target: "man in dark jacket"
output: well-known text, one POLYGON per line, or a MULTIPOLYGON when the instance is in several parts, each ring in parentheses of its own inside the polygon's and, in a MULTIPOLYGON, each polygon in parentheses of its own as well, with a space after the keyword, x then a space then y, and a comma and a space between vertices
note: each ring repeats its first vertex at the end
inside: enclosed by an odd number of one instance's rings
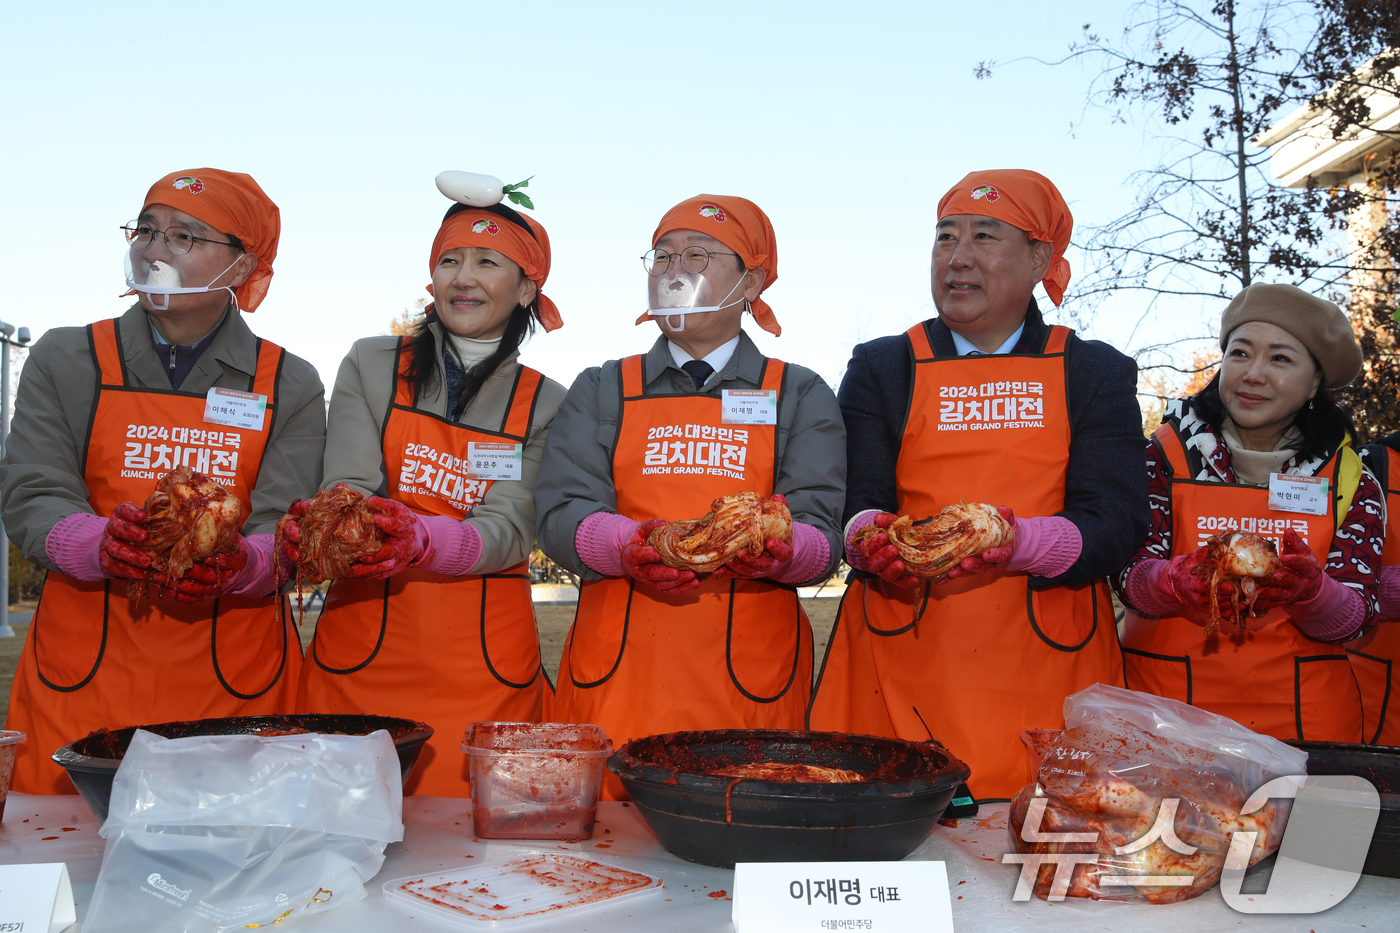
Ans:
POLYGON ((1079 340, 1068 328, 1045 325, 1031 292, 1039 282, 1057 304, 1070 277, 1063 255, 1073 226, 1071 214, 1053 183, 1032 171, 973 172, 942 198, 932 263, 932 292, 939 315, 903 334, 857 346, 838 395, 848 433, 848 491, 844 514, 847 559, 857 570, 842 606, 809 716, 810 727, 939 740, 972 766, 971 788, 981 798, 1007 798, 1031 778, 1018 735, 1023 728, 1060 727, 1063 697, 1095 682, 1122 683, 1121 662, 1108 589, 1101 578, 1122 566, 1146 534, 1148 513, 1135 363, 1103 343, 1079 340), (1006 526, 1004 543, 941 569, 935 582, 910 575, 888 530, 902 515, 922 520, 961 500, 997 507, 1006 526))

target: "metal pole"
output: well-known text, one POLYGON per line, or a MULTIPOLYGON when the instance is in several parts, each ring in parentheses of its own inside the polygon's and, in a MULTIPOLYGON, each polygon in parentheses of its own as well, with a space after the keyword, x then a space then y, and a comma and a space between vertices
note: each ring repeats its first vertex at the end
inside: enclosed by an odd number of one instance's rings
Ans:
MULTIPOLYGON (((10 366, 11 345, 8 337, 0 337, 0 388, 0 458, 7 452, 9 412, 10 366)), ((3 526, 3 518, 0 516, 0 545, 5 553, 0 561, 0 637, 14 637, 15 633, 9 622, 9 553, 10 543, 3 526)))

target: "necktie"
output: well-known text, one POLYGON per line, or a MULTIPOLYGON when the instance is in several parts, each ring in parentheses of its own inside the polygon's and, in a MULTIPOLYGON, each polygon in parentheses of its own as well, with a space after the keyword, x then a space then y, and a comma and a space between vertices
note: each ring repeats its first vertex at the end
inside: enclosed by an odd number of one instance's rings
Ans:
POLYGON ((696 390, 700 390, 714 371, 713 367, 709 364, 702 360, 691 360, 682 364, 681 368, 689 374, 694 381, 696 390))

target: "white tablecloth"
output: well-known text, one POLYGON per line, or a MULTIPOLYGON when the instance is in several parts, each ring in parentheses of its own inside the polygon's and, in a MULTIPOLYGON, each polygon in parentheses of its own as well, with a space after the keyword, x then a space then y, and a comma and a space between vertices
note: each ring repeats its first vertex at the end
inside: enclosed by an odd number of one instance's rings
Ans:
MULTIPOLYGON (((417 917, 382 898, 380 887, 385 880, 458 868, 522 848, 570 851, 662 877, 666 888, 655 897, 563 918, 556 924, 529 927, 530 931, 575 931, 728 933, 734 872, 689 863, 666 852, 632 806, 613 802, 600 805, 594 839, 580 843, 472 841, 469 800, 413 796, 405 800, 405 841, 388 847, 384 868, 368 886, 369 898, 292 924, 297 929, 371 933, 396 933, 405 929, 446 930, 455 928, 433 918, 417 917)), ((1214 931, 1284 931, 1400 930, 1400 880, 1365 876, 1345 902, 1322 913, 1304 916, 1246 915, 1228 908, 1216 889, 1189 902, 1166 906, 1066 900, 1060 903, 1012 901, 1019 866, 1000 864, 1007 850, 1006 805, 984 807, 979 818, 959 821, 956 827, 940 826, 910 858, 946 861, 955 927, 963 933, 1024 930, 1039 933, 1130 930, 1134 933, 1210 933, 1214 931)), ((79 797, 10 795, 0 827, 0 864, 67 862, 81 921, 92 894, 103 848, 96 821, 79 797)))

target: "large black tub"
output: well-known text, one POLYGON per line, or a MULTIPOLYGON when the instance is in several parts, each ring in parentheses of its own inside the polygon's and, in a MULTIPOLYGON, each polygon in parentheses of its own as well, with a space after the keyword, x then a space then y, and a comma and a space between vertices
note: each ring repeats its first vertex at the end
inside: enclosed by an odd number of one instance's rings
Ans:
POLYGON ((728 730, 678 733, 640 738, 624 745, 607 762, 666 849, 690 861, 726 868, 743 861, 899 860, 921 845, 947 806, 958 784, 968 778, 970 768, 939 745, 860 735, 769 730, 728 730), (857 783, 790 783, 715 775, 714 769, 765 762, 812 765, 858 772, 866 779, 857 783))
POLYGON ((300 714, 224 718, 134 726, 114 731, 102 730, 60 748, 53 755, 53 760, 64 767, 80 794, 101 823, 108 814, 113 779, 136 730, 141 729, 166 738, 182 738, 191 736, 273 734, 297 731, 353 735, 365 735, 382 729, 389 732, 399 757, 402 777, 405 782, 424 745, 435 731, 427 724, 399 718, 365 715, 300 714))
POLYGON ((1363 870, 1367 874, 1400 878, 1400 748, 1343 743, 1292 741, 1288 743, 1308 753, 1308 773, 1354 775, 1365 778, 1375 785, 1380 794, 1380 812, 1363 870))

